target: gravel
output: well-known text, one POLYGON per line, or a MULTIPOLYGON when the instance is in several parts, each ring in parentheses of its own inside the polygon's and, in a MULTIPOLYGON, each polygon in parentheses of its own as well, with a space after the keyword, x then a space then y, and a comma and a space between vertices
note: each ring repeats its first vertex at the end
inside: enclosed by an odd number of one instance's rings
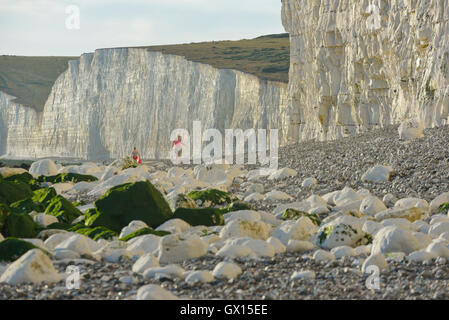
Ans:
MULTIPOLYGON (((271 258, 256 260, 239 259, 235 260, 244 272, 237 279, 228 281, 218 280, 207 284, 197 283, 191 286, 181 279, 146 279, 130 271, 134 261, 127 259, 117 264, 103 263, 78 263, 82 276, 80 289, 66 290, 65 283, 12 286, 0 283, 0 299, 104 299, 111 300, 134 299, 138 289, 145 284, 158 284, 182 299, 241 299, 245 300, 262 299, 270 300, 323 299, 449 299, 449 266, 444 258, 430 263, 389 262, 389 272, 380 275, 380 290, 368 289, 366 285, 369 274, 362 274, 360 268, 366 256, 352 257, 324 263, 314 261, 309 253, 285 253, 271 258), (295 271, 314 271, 317 277, 312 280, 290 280, 295 271)), ((355 189, 366 188, 380 198, 389 193, 399 199, 407 197, 417 197, 430 201, 441 193, 449 191, 449 126, 427 129, 424 138, 409 142, 399 140, 396 125, 380 130, 374 130, 360 135, 329 142, 307 142, 279 149, 279 166, 296 169, 299 175, 277 182, 261 179, 267 193, 274 189, 286 192, 293 197, 293 201, 304 199, 313 194, 320 195, 350 186, 355 189), (375 164, 390 165, 396 170, 390 182, 376 184, 361 182, 361 176, 375 164), (312 176, 318 180, 318 184, 307 188, 301 188, 302 181, 312 176)), ((186 270, 211 270, 224 259, 209 254, 203 258, 186 261, 180 265, 186 270)), ((269 210, 274 209, 274 204, 263 201, 255 204, 256 209, 269 210)), ((69 264, 54 262, 60 273, 64 273, 69 264)), ((232 192, 242 194, 244 190, 234 183, 232 192)))

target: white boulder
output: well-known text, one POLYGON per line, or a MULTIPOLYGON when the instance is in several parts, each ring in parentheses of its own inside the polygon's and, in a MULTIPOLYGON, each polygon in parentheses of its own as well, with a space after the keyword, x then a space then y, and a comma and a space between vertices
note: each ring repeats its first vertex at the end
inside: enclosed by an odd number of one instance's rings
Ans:
POLYGON ((326 250, 318 249, 320 250, 315 251, 315 252, 313 255, 313 259, 318 262, 326 262, 335 260, 336 258, 332 253, 326 250))
POLYGON ((158 255, 159 262, 165 264, 182 262, 189 259, 198 258, 203 256, 207 254, 207 245, 200 237, 196 235, 192 235, 185 237, 178 234, 174 234, 163 237, 160 243, 159 252, 159 257, 158 255))
POLYGON ((145 270, 143 274, 143 277, 148 279, 149 278, 154 278, 159 275, 162 275, 168 277, 173 277, 182 278, 183 275, 185 271, 183 268, 178 265, 174 264, 173 264, 162 267, 151 267, 145 270))
POLYGON ((282 168, 272 173, 268 178, 268 180, 281 180, 289 177, 293 177, 297 175, 297 171, 293 169, 287 168, 282 168))
POLYGON ((150 253, 156 255, 158 255, 160 243, 162 238, 155 235, 149 234, 147 235, 140 236, 132 239, 127 242, 128 246, 127 245, 127 250, 138 253, 138 254, 143 255, 150 253))
POLYGON ((440 195, 430 202, 430 209, 432 213, 436 212, 440 207, 441 205, 445 203, 449 203, 449 192, 447 192, 440 195))
POLYGON ((440 236, 442 233, 449 232, 449 222, 445 221, 441 222, 435 223, 431 225, 428 231, 429 236, 433 237, 431 238, 436 238, 440 236))
POLYGON ((49 257, 39 249, 31 249, 17 260, 8 266, 8 267, 3 273, 0 278, 0 283, 7 283, 11 285, 18 285, 24 283, 39 283, 43 282, 50 283, 62 281, 62 277, 53 266, 49 257))
POLYGON ((254 239, 258 239, 265 240, 269 238, 271 230, 271 226, 266 223, 262 221, 249 221, 237 219, 238 220, 233 220, 224 226, 220 232, 220 238, 223 239, 236 238, 249 237, 254 239))
POLYGON ((54 223, 57 223, 59 220, 54 216, 42 213, 39 213, 34 216, 33 215, 33 220, 39 225, 45 228, 46 227, 54 223))
POLYGON ((337 260, 338 259, 345 257, 350 257, 355 256, 355 252, 354 248, 347 246, 339 246, 341 247, 336 247, 331 250, 331 252, 337 260))
POLYGON ((50 176, 57 175, 58 173, 58 169, 54 161, 50 159, 45 159, 34 162, 30 167, 29 172, 29 173, 33 175, 34 176, 42 176, 40 175, 46 176, 50 176))
POLYGON ((308 178, 304 179, 304 180, 301 185, 303 188, 307 188, 317 184, 318 183, 317 179, 316 179, 312 177, 308 178))
POLYGON ((284 245, 288 244, 289 240, 308 240, 312 234, 316 232, 318 228, 308 217, 302 217, 297 220, 289 220, 284 222, 273 231, 272 236, 278 238, 284 245))
POLYGON ((367 273, 369 272, 368 267, 372 266, 376 266, 378 267, 380 272, 388 272, 389 268, 388 262, 386 260, 384 255, 380 253, 379 254, 375 254, 368 257, 364 262, 362 266, 362 271, 363 273, 367 273))
POLYGON ((383 202, 378 198, 374 196, 369 196, 365 198, 364 198, 360 206, 360 212, 366 215, 370 216, 374 216, 378 213, 382 211, 387 210, 387 208, 383 202))
POLYGON ((218 264, 217 264, 212 273, 213 276, 218 279, 233 279, 237 278, 241 273, 242 275, 242 270, 237 264, 230 262, 223 261, 218 264))
POLYGON ((299 272, 294 272, 290 279, 290 280, 294 281, 295 280, 312 280, 316 278, 316 275, 314 271, 303 271, 299 272))
POLYGON ((296 240, 289 240, 287 244, 287 252, 291 252, 302 253, 310 251, 314 249, 315 249, 316 246, 312 243, 310 241, 296 240))
POLYGON ((243 245, 231 244, 225 244, 216 254, 216 256, 226 258, 234 259, 239 258, 246 257, 252 254, 253 253, 251 249, 247 246, 243 245))
POLYGON ((147 224, 145 222, 137 220, 133 220, 135 221, 131 221, 126 227, 122 228, 119 238, 122 238, 127 236, 141 229, 145 228, 149 228, 147 224))
POLYGON ((246 202, 256 202, 261 201, 265 199, 265 196, 260 193, 256 192, 245 197, 244 200, 246 202))
POLYGON ((265 200, 268 201, 278 201, 291 200, 292 198, 291 196, 284 192, 276 190, 273 190, 265 194, 265 200))
POLYGON ((420 120, 416 119, 407 119, 401 123, 398 129, 399 135, 401 140, 411 140, 424 137, 424 126, 420 120))
POLYGON ((184 232, 189 230, 191 227, 188 223, 183 220, 179 219, 170 219, 161 225, 156 228, 157 231, 165 231, 169 232, 173 234, 180 234, 184 232))
POLYGON ((406 254, 422 249, 421 245, 411 231, 401 229, 395 226, 390 226, 382 229, 377 233, 374 239, 371 252, 373 255, 381 253, 402 252, 406 254))
POLYGON ((241 244, 251 249, 253 253, 257 255, 259 257, 273 257, 276 253, 274 246, 273 246, 266 241, 262 240, 248 239, 241 244))
POLYGON ((158 259, 152 254, 150 253, 142 256, 133 264, 132 269, 133 272, 139 274, 143 274, 147 269, 156 267, 160 267, 158 259))
POLYGON ((136 300, 178 300, 178 298, 169 291, 157 285, 147 285, 140 288, 139 289, 136 296, 136 300))
POLYGON ((271 237, 267 239, 267 242, 272 245, 275 250, 275 253, 278 254, 286 252, 286 247, 278 238, 274 237, 271 237))
POLYGON ((403 218, 408 220, 411 222, 413 222, 421 219, 424 213, 422 209, 417 207, 411 207, 405 208, 399 207, 395 207, 380 212, 375 215, 375 220, 380 221, 387 219, 396 218, 403 218))
POLYGON ((372 168, 371 168, 367 171, 366 171, 362 177, 362 181, 365 182, 378 183, 385 182, 389 181, 391 176, 394 172, 394 169, 390 166, 389 166, 378 165, 372 168))
POLYGON ((207 283, 211 282, 215 280, 214 277, 210 271, 206 271, 202 270, 203 271, 194 271, 189 273, 185 279, 185 282, 192 285, 193 284, 200 282, 201 283, 207 283))
POLYGON ((337 193, 336 193, 333 199, 334 205, 339 206, 341 206, 358 201, 362 201, 364 197, 357 193, 356 191, 349 187, 346 187, 337 193))

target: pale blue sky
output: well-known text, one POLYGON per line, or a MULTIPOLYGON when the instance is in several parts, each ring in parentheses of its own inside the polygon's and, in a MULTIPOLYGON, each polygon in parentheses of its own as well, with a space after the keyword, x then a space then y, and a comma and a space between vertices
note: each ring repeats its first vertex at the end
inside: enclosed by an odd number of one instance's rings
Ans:
POLYGON ((253 38, 261 35, 285 32, 281 20, 281 0, 0 0, 0 55, 57 56, 77 56, 86 52, 92 52, 98 48, 165 44, 184 43, 217 40, 233 40, 253 38), (76 5, 80 11, 80 30, 70 30, 66 28, 66 20, 69 16, 65 10, 70 5, 76 5))

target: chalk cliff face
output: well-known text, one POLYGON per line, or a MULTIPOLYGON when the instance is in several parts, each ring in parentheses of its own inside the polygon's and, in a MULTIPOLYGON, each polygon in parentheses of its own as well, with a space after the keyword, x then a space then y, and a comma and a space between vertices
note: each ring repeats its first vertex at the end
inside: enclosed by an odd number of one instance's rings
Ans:
POLYGON ((70 61, 68 70, 56 80, 42 113, 37 113, 33 110, 10 102, 11 98, 0 92, 0 153, 12 157, 72 157, 96 160, 121 157, 129 155, 135 145, 144 158, 166 158, 171 148, 170 135, 173 129, 184 128, 192 133, 193 121, 201 120, 203 128, 216 128, 223 132, 229 128, 279 129, 279 142, 284 145, 292 134, 288 132, 289 113, 287 103, 287 84, 262 80, 257 77, 234 70, 219 70, 208 65, 191 62, 182 57, 147 51, 143 49, 106 49, 82 55, 80 60, 70 61))
POLYGON ((407 118, 419 118, 426 128, 448 123, 449 103, 449 3, 444 0, 359 0, 283 0, 282 17, 285 30, 290 33, 291 51, 291 63, 289 77, 289 106, 294 112, 294 121, 297 125, 296 131, 299 139, 334 139, 371 128, 397 123, 407 118))

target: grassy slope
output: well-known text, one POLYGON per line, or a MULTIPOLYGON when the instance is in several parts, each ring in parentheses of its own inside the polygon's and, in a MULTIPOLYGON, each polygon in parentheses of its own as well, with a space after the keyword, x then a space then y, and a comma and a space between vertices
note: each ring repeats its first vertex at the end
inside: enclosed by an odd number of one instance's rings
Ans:
POLYGON ((143 47, 151 51, 159 51, 167 54, 171 54, 183 56, 192 61, 208 64, 220 69, 235 69, 252 74, 264 79, 279 81, 284 82, 288 82, 288 73, 290 61, 290 46, 288 34, 275 34, 248 40, 210 42, 157 46, 143 47))
MULTIPOLYGON (((142 47, 151 51, 159 51, 164 53, 183 56, 192 61, 208 64, 220 69, 234 69, 253 74, 261 78, 275 81, 288 82, 290 47, 288 33, 264 36, 249 40, 209 42, 173 45, 142 47)), ((52 87, 58 76, 67 69, 69 60, 78 59, 78 57, 34 57, 12 56, 0 56, 0 90, 17 98, 15 102, 42 111, 52 87)))
POLYGON ((67 69, 69 60, 80 59, 77 57, 35 57, 13 56, 0 56, 0 90, 17 98, 14 102, 27 106, 32 107, 41 112, 50 93, 52 87, 58 76, 67 69))

